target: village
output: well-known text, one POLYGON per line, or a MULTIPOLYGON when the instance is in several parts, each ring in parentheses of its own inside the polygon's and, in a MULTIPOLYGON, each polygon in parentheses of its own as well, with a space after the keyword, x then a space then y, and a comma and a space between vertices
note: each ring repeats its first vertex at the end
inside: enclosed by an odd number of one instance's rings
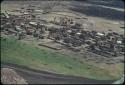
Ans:
MULTIPOLYGON (((20 40, 27 38, 27 36, 32 36, 37 39, 42 39, 45 41, 50 40, 65 46, 71 50, 78 52, 82 50, 83 49, 85 49, 91 52, 93 52, 103 56, 116 56, 123 55, 124 53, 124 43, 123 45, 124 40, 124 36, 121 34, 116 33, 111 30, 108 31, 110 32, 98 32, 95 30, 91 30, 88 28, 92 28, 94 24, 89 22, 85 17, 84 19, 85 25, 80 23, 77 21, 74 20, 76 19, 66 15, 63 15, 54 17, 50 20, 45 19, 41 19, 40 17, 35 16, 35 14, 41 12, 42 12, 44 16, 46 13, 43 12, 43 10, 36 10, 32 8, 28 8, 28 9, 21 8, 20 10, 15 10, 17 11, 22 14, 20 15, 16 15, 8 14, 7 11, 1 14, 2 23, 1 24, 1 31, 7 35, 13 35, 15 36, 20 40), (87 25, 89 26, 86 26, 87 25)), ((46 46, 50 47, 54 49, 60 49, 62 48, 54 46, 48 45, 46 42, 46 46)))
POLYGON ((124 46, 125 38, 123 30, 124 30, 124 21, 122 18, 124 13, 123 6, 123 1, 111 0, 107 4, 107 0, 88 0, 78 1, 74 0, 68 1, 63 0, 51 1, 47 1, 41 0, 31 1, 27 0, 25 1, 21 0, 17 1, 10 1, 6 0, 1 4, 2 9, 0 14, 1 20, 1 38, 0 36, 1 42, 1 70, 2 75, 1 79, 3 84, 35 84, 69 84, 104 84, 119 83, 119 79, 122 83, 124 75, 124 62, 125 64, 124 55, 124 46))

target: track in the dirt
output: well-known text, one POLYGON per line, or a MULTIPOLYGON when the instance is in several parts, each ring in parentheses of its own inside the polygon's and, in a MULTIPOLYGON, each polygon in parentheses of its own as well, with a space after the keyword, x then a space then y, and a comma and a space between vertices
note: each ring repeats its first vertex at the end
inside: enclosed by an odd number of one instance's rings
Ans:
POLYGON ((36 70, 25 67, 12 64, 3 64, 0 66, 14 69, 20 76, 21 76, 30 84, 111 84, 111 83, 115 81, 113 80, 97 80, 85 78, 83 77, 69 76, 61 74, 52 73, 44 71, 36 70))

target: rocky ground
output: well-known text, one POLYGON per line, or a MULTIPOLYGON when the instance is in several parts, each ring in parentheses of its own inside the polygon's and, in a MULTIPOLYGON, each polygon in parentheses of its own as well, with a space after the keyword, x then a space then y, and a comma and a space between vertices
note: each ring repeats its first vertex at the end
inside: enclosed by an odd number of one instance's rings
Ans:
POLYGON ((12 69, 6 68, 2 68, 1 71, 1 80, 3 84, 27 84, 26 80, 25 80, 18 74, 12 69))

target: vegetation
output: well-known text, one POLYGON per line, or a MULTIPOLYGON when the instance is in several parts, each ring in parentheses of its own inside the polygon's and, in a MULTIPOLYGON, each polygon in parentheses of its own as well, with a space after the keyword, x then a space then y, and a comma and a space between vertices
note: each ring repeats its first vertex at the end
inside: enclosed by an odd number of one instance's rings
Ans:
POLYGON ((14 64, 23 65, 32 68, 42 70, 47 70, 52 72, 56 72, 58 73, 71 75, 87 77, 87 78, 100 79, 98 80, 112 79, 116 79, 117 77, 109 74, 105 71, 96 67, 91 66, 83 63, 81 63, 78 61, 73 59, 72 57, 63 55, 58 53, 56 53, 50 50, 51 49, 43 48, 39 48, 35 47, 35 46, 20 42, 17 40, 13 38, 7 38, 3 37, 5 38, 1 38, 1 59, 2 63, 10 63, 14 64))

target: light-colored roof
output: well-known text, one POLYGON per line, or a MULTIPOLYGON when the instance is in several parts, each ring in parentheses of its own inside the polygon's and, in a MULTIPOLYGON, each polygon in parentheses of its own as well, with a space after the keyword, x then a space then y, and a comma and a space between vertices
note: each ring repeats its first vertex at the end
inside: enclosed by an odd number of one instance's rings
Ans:
POLYGON ((103 36, 104 34, 98 32, 97 35, 103 36))
POLYGON ((82 33, 78 32, 79 33, 75 33, 79 35, 82 33))
POLYGON ((22 13, 18 12, 10 12, 9 10, 8 14, 15 15, 22 15, 22 13))
POLYGON ((24 12, 23 14, 30 14, 28 12, 24 12))
POLYGON ((34 10, 37 12, 43 12, 43 10, 34 10))
POLYGON ((123 42, 121 41, 117 41, 118 44, 121 44, 123 42))
POLYGON ((37 22, 28 22, 33 25, 37 25, 37 22))
POLYGON ((67 30, 67 32, 71 33, 73 31, 71 30, 67 30))

